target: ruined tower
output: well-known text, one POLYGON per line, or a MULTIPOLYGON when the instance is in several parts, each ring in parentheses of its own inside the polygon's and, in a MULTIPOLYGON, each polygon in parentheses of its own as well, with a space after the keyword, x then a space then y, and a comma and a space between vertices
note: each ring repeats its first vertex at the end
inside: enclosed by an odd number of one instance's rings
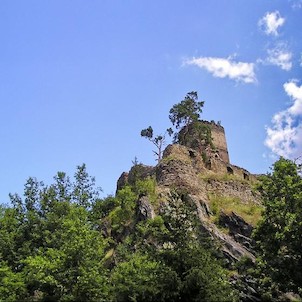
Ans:
POLYGON ((212 141, 212 146, 210 149, 208 143, 204 142, 204 138, 200 138, 198 131, 196 132, 195 128, 191 124, 181 129, 178 136, 178 140, 182 143, 181 144, 191 148, 199 150, 200 152, 206 154, 206 156, 215 158, 219 159, 226 164, 230 164, 229 156, 228 151, 224 128, 220 123, 216 123, 213 121, 209 122, 209 121, 202 120, 202 121, 197 122, 205 126, 204 132, 207 127, 211 133, 212 141))
POLYGON ((212 140, 213 138, 213 144, 217 151, 221 159, 226 163, 230 163, 227 145, 224 127, 219 124, 220 123, 211 122, 203 121, 201 122, 209 126, 211 130, 212 140))

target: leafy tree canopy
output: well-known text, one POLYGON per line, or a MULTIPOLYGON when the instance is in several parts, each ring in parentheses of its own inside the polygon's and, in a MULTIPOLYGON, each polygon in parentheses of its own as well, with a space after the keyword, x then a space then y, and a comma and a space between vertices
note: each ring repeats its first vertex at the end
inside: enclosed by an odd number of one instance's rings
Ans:
POLYGON ((117 192, 116 196, 109 196, 103 200, 99 198, 92 178, 88 175, 85 166, 79 166, 73 183, 63 171, 57 174, 52 185, 46 186, 32 177, 26 182, 24 199, 16 195, 12 195, 13 207, 1 208, 0 217, 0 301, 40 301, 110 301, 114 302, 127 301, 237 301, 235 292, 228 281, 226 272, 214 257, 204 237, 199 233, 202 228, 198 225, 195 211, 185 198, 186 194, 173 194, 162 207, 162 216, 157 216, 153 219, 139 220, 137 213, 139 196, 145 195, 154 207, 159 206, 155 179, 137 179, 133 185, 126 185, 117 192))
POLYGON ((302 252, 301 246, 302 240, 302 179, 300 173, 300 166, 288 159, 280 158, 273 166, 272 172, 262 177, 259 189, 262 194, 265 208, 262 220, 256 230, 254 235, 257 245, 257 249, 259 253, 259 264, 265 274, 271 277, 273 281, 277 283, 281 290, 299 292, 301 293, 302 289, 302 252))
POLYGON ((198 103, 198 96, 196 91, 188 92, 184 99, 180 103, 176 104, 171 108, 169 113, 170 113, 169 117, 171 122, 176 128, 177 129, 184 127, 182 126, 187 126, 193 122, 194 122, 198 121, 204 105, 204 101, 199 101, 198 103))

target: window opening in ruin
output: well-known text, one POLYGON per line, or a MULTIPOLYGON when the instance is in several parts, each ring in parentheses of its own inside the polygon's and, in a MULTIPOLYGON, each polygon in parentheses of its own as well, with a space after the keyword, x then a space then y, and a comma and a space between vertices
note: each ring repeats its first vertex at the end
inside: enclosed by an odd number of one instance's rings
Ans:
POLYGON ((249 175, 248 174, 244 172, 243 175, 243 176, 245 180, 249 180, 249 175))
POLYGON ((189 150, 189 154, 191 158, 195 158, 196 155, 195 154, 192 150, 189 150))
POLYGON ((227 173, 230 174, 234 174, 233 169, 231 167, 227 166, 227 173))

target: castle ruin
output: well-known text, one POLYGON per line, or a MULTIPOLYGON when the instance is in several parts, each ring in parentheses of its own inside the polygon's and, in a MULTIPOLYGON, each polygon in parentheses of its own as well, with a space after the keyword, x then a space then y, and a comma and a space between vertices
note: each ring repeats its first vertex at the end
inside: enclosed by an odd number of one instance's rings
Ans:
MULTIPOLYGON (((238 178, 246 180, 250 180, 256 177, 246 170, 240 167, 234 165, 230 163, 229 153, 228 150, 226 137, 224 127, 220 123, 216 123, 212 120, 211 122, 203 120, 199 122, 205 126, 209 127, 211 132, 212 142, 212 146, 210 147, 202 141, 198 147, 199 151, 205 155, 206 159, 205 165, 206 169, 213 173, 220 174, 226 174, 233 175, 238 178)), ((190 130, 190 135, 195 135, 190 130)), ((188 145, 187 147, 193 147, 188 145)))
POLYGON ((219 123, 215 123, 214 121, 210 122, 206 121, 201 121, 201 123, 209 127, 211 131, 212 141, 216 151, 219 156, 224 162, 229 164, 230 163, 229 156, 226 139, 224 127, 219 123))

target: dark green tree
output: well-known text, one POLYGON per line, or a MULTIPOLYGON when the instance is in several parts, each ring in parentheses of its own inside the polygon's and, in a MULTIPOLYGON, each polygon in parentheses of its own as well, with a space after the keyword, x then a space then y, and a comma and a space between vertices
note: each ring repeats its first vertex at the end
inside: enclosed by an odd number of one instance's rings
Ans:
POLYGON ((198 103, 198 96, 196 91, 188 92, 184 99, 180 103, 176 104, 170 109, 170 113, 169 117, 173 125, 175 125, 177 129, 184 127, 182 126, 187 126, 193 122, 194 122, 198 121, 204 105, 204 101, 199 101, 198 103))
POLYGON ((169 116, 170 120, 175 128, 179 130, 175 132, 174 137, 174 141, 181 144, 194 148, 199 148, 200 144, 205 145, 212 145, 211 131, 209 127, 199 122, 200 114, 202 113, 202 109, 204 105, 204 101, 198 101, 198 96, 196 91, 192 91, 187 94, 184 99, 180 103, 176 104, 170 109, 169 116))
POLYGON ((180 103, 176 104, 171 108, 169 114, 170 112, 169 118, 172 123, 176 128, 176 129, 180 129, 187 126, 192 123, 198 121, 204 105, 204 101, 199 101, 198 103, 198 95, 196 91, 188 92, 184 99, 180 103))
POLYGON ((29 178, 25 185, 24 195, 23 199, 17 195, 11 195, 12 207, 1 208, 0 215, 0 301, 108 301, 107 286, 108 274, 103 262, 106 252, 107 242, 96 228, 95 218, 90 212, 92 207, 97 203, 97 190, 94 185, 94 179, 90 178, 84 166, 79 166, 73 184, 64 172, 60 172, 55 176, 53 185, 45 186, 34 178, 29 178))
POLYGON ((124 261, 118 264, 114 269, 111 276, 112 292, 111 294, 114 301, 118 302, 127 301, 131 301, 135 302, 146 301, 152 302, 159 301, 173 301, 177 300, 177 296, 179 284, 179 280, 177 274, 170 268, 164 264, 152 259, 146 255, 142 255, 138 253, 134 253, 128 261, 124 261))
POLYGON ((299 165, 290 160, 281 158, 273 165, 272 172, 261 178, 259 189, 262 194, 264 207, 265 207, 261 221, 254 234, 259 255, 259 259, 258 264, 264 274, 270 277, 279 287, 283 291, 292 291, 296 293, 301 293, 302 289, 302 251, 301 247, 302 241, 302 182, 299 165))
POLYGON ((58 172, 52 185, 46 186, 32 178, 26 184, 24 199, 12 194, 13 207, 0 209, 0 301, 88 301, 237 301, 226 276, 226 272, 216 260, 200 232, 201 226, 196 224, 196 211, 187 193, 173 194, 159 206, 155 180, 151 178, 137 180, 131 185, 126 185, 118 191, 116 197, 110 196, 102 200, 95 194, 94 183, 82 166, 73 182, 62 172, 58 172), (161 215, 151 219, 138 219, 138 197, 147 195, 151 204, 161 208, 161 215))
POLYGON ((0 302, 9 302, 22 301, 22 298, 26 292, 25 284, 21 273, 17 273, 13 272, 11 268, 5 262, 1 261, 0 262, 0 302))
MULTIPOLYGON (((92 230, 88 218, 88 214, 84 207, 70 204, 69 210, 60 221, 60 225, 56 221, 57 229, 52 234, 48 234, 47 243, 47 247, 39 249, 35 255, 26 257, 23 262, 25 265, 23 271, 29 295, 34 295, 35 292, 39 292, 44 299, 51 299, 54 301, 105 301, 107 277, 105 269, 102 262, 105 255, 106 242, 98 231, 92 230)), ((53 219, 51 214, 48 219, 53 219)))
POLYGON ((86 169, 86 165, 82 163, 82 165, 77 167, 77 170, 74 176, 75 178, 75 182, 73 186, 73 200, 79 205, 83 206, 87 208, 90 208, 99 197, 99 193, 101 192, 101 189, 95 187, 95 178, 89 175, 86 169))
POLYGON ((162 216, 158 216, 153 220, 149 220, 139 223, 137 227, 135 246, 143 253, 147 253, 152 260, 162 264, 162 271, 168 269, 175 274, 174 281, 178 285, 173 288, 173 297, 172 301, 210 301, 214 302, 219 301, 237 301, 237 295, 232 289, 228 281, 226 272, 218 261, 213 256, 209 241, 207 240, 206 235, 202 233, 200 223, 196 215, 196 210, 189 200, 187 194, 181 194, 173 193, 165 205, 162 206, 162 216))
POLYGON ((196 209, 194 209, 194 205, 186 193, 182 194, 173 194, 163 214, 164 223, 168 231, 163 233, 165 242, 160 256, 162 261, 175 270, 181 281, 179 296, 180 301, 210 301, 214 302, 219 301, 237 301, 237 294, 232 289, 227 278, 226 270, 224 270, 219 262, 213 255, 216 249, 214 245, 208 241, 207 237, 201 230, 201 226, 196 214, 196 209))

